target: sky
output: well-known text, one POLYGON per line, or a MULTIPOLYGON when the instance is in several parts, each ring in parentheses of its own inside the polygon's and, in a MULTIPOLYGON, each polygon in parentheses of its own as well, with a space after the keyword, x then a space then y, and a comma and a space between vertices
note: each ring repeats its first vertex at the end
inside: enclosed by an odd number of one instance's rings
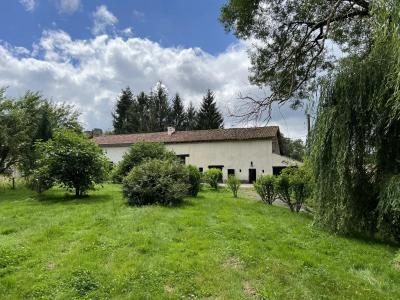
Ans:
MULTIPOLYGON (((76 0, 1 0, 0 5, 0 87, 7 87, 7 96, 20 97, 28 90, 38 91, 54 101, 72 104, 81 114, 80 120, 86 129, 99 128, 109 131, 112 127, 111 113, 121 89, 129 85, 134 92, 150 91, 159 80, 167 87, 170 97, 179 92, 187 106, 191 102, 198 107, 207 89, 212 89, 215 93, 218 106, 225 117, 225 128, 265 124, 241 124, 239 120, 229 116, 242 104, 238 98, 239 94, 257 96, 262 96, 265 92, 251 85, 248 80, 250 63, 248 56, 249 42, 237 40, 231 33, 226 33, 218 20, 219 10, 226 0, 156 0, 138 1, 76 0)), ((305 139, 306 127, 304 110, 294 111, 285 106, 274 110, 269 124, 279 125, 285 136, 305 139)))

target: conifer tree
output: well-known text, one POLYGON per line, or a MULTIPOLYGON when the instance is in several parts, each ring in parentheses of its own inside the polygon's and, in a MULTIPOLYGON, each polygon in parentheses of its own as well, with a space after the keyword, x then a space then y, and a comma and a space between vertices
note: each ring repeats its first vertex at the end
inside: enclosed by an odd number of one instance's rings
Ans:
POLYGON ((169 110, 168 99, 168 94, 165 86, 160 82, 159 82, 152 93, 151 98, 151 110, 150 108, 151 116, 150 114, 151 126, 150 131, 157 132, 165 131, 168 125, 169 110))
POLYGON ((193 130, 197 128, 197 112, 191 101, 185 113, 185 130, 193 130))
POLYGON ((223 128, 223 118, 216 105, 214 93, 209 89, 203 99, 200 110, 197 117, 197 129, 214 129, 223 128))
POLYGON ((134 104, 134 97, 131 90, 128 86, 126 89, 123 89, 117 101, 116 108, 114 113, 112 113, 113 121, 114 133, 118 134, 122 134, 129 133, 130 121, 130 115, 132 112, 132 108, 134 104))
POLYGON ((170 125, 174 126, 176 130, 184 130, 185 128, 186 115, 183 103, 182 102, 181 98, 178 93, 177 93, 173 99, 172 104, 170 116, 170 125))

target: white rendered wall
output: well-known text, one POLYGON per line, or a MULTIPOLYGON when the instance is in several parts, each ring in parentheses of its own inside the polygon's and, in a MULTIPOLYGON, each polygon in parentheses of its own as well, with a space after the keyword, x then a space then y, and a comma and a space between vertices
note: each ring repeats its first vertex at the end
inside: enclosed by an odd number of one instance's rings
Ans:
MULTIPOLYGON (((255 140, 253 141, 230 141, 212 142, 190 143, 166 144, 167 149, 174 151, 178 155, 189 155, 186 159, 186 164, 191 164, 203 169, 204 171, 208 169, 208 166, 215 165, 219 165, 224 166, 223 171, 224 181, 227 177, 227 169, 235 169, 235 175, 243 181, 248 181, 249 177, 249 169, 256 169, 257 178, 262 175, 272 174, 272 166, 287 166, 288 158, 272 153, 272 140, 255 140)), ((106 152, 109 159, 116 163, 122 159, 123 153, 127 151, 129 147, 125 146, 102 147, 106 152)))

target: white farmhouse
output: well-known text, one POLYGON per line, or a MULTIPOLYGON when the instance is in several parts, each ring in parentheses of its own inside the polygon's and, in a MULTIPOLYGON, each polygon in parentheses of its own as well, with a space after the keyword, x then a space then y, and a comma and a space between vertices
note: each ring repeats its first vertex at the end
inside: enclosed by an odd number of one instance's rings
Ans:
POLYGON ((103 148, 111 161, 115 163, 119 162, 131 145, 139 141, 158 142, 164 143, 168 149, 174 151, 186 164, 190 164, 198 167, 201 172, 211 168, 218 168, 222 170, 224 181, 230 175, 236 175, 241 181, 251 183, 257 179, 260 175, 277 174, 286 166, 300 163, 282 155, 280 148, 281 135, 277 126, 269 126, 267 127, 222 129, 185 131, 175 131, 173 127, 169 127, 167 132, 148 133, 140 134, 110 135, 94 137, 94 141, 103 148))

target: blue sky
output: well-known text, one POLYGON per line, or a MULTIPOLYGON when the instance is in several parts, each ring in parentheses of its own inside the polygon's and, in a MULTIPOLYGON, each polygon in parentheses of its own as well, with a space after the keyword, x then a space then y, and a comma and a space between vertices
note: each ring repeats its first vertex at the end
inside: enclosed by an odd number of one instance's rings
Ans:
MULTIPOLYGON (((144 1, 78 0, 0 0, 0 87, 8 87, 7 94, 11 97, 20 97, 28 90, 39 91, 44 97, 73 105, 81 114, 80 120, 86 129, 97 127, 109 130, 112 123, 111 113, 121 89, 129 85, 136 94, 142 91, 148 92, 161 80, 171 96, 179 92, 186 106, 191 103, 198 107, 207 89, 212 89, 215 93, 218 106, 225 117, 225 127, 264 125, 264 122, 245 124, 229 116, 244 104, 238 100, 240 94, 256 97, 265 96, 266 91, 251 85, 248 80, 250 63, 248 53, 252 48, 251 42, 238 40, 231 34, 225 32, 218 20, 219 12, 225 0, 148 0, 144 1)), ((279 125, 286 136, 304 138, 306 129, 304 111, 295 112, 286 107, 274 110, 270 124, 279 125)))
POLYGON ((166 47, 179 46, 186 48, 191 47, 198 47, 212 54, 217 54, 224 51, 228 46, 236 41, 235 37, 231 34, 226 33, 218 21, 219 11, 225 0, 182 0, 168 1, 164 0, 128 1, 103 1, 99 0, 81 1, 76 2, 77 6, 73 4, 64 10, 57 0, 36 0, 33 8, 31 9, 17 0, 1 0, 0 5, 0 39, 17 46, 21 46, 29 49, 41 37, 43 29, 60 29, 69 33, 73 39, 87 39, 93 36, 91 29, 93 12, 102 4, 119 19, 115 27, 120 30, 131 27, 135 35, 155 41, 166 47))

